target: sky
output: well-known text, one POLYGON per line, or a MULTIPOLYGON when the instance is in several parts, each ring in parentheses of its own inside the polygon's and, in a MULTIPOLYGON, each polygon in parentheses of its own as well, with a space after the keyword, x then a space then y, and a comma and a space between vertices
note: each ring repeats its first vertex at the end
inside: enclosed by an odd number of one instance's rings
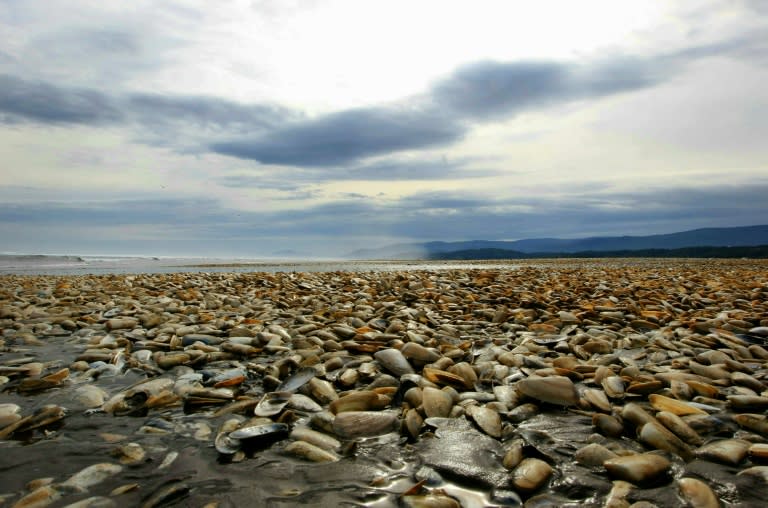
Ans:
POLYGON ((768 2, 761 0, 579 0, 496 1, 240 0, 203 1, 0 0, 0 252, 19 253, 250 257, 335 257, 392 243, 659 234, 699 228, 768 224, 768 2))

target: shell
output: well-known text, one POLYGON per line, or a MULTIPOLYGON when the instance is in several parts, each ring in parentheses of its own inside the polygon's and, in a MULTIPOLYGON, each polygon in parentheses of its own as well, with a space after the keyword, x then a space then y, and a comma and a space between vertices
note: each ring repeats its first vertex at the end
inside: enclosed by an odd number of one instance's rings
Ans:
POLYGON ((276 391, 285 392, 294 392, 310 381, 316 374, 316 370, 307 366, 306 368, 300 369, 287 378, 277 387, 276 391))
POLYGON ((373 355, 382 367, 397 377, 399 377, 405 374, 410 374, 414 373, 413 368, 400 350, 389 348, 391 349, 384 349, 377 352, 373 355))
POLYGON ((668 451, 677 455, 688 461, 693 458, 693 453, 689 446, 687 445, 675 435, 658 422, 645 423, 639 430, 638 435, 640 441, 656 449, 668 451))
POLYGON ((264 395, 254 409, 254 415, 264 417, 272 416, 280 413, 290 400, 293 394, 287 390, 282 392, 271 392, 264 395))
POLYGON ((422 403, 425 414, 427 418, 436 417, 447 417, 450 413, 451 409, 453 406, 453 399, 447 392, 435 388, 425 387, 422 391, 422 403))
POLYGON ((680 478, 677 483, 681 496, 689 506, 697 508, 719 508, 720 504, 717 497, 710 487, 700 480, 693 478, 680 478))
POLYGON ((480 406, 472 406, 467 409, 467 413, 474 422, 488 435, 495 438, 501 438, 502 430, 502 425, 500 416, 496 411, 480 406))
POLYGON ((394 412, 376 411, 353 411, 337 414, 333 421, 333 430, 336 435, 346 439, 352 439, 366 437, 371 437, 393 432, 399 429, 399 421, 397 416, 394 412))
POLYGON ((299 441, 294 441, 287 445, 285 449, 286 453, 314 462, 334 462, 339 460, 338 456, 332 452, 300 439, 299 441))
POLYGON ((530 377, 522 380, 517 383, 517 388, 522 394, 534 399, 553 404, 567 406, 576 405, 578 402, 578 395, 574 384, 569 378, 561 376, 551 376, 549 377, 530 377))
POLYGON ((706 411, 693 406, 685 402, 674 399, 658 394, 653 394, 649 396, 649 401, 654 408, 659 411, 666 411, 674 414, 680 416, 692 414, 706 414, 706 411))
POLYGON ((671 465, 670 461, 659 455, 652 453, 645 453, 635 455, 614 457, 604 461, 603 465, 611 477, 629 482, 635 484, 648 484, 667 471, 671 465))
POLYGON ((547 481, 553 472, 552 466, 540 459, 532 458, 526 458, 520 462, 511 473, 512 479, 512 483, 516 490, 525 493, 531 493, 541 488, 547 481))
POLYGON ((695 454, 697 458, 733 465, 737 465, 743 461, 746 457, 750 448, 751 443, 747 441, 738 439, 724 439, 710 442, 696 450, 695 454))
POLYGON ((287 435, 289 428, 287 424, 281 423, 272 423, 270 424, 258 425, 245 427, 234 430, 229 435, 230 438, 242 442, 247 440, 260 438, 269 436, 275 438, 287 435))

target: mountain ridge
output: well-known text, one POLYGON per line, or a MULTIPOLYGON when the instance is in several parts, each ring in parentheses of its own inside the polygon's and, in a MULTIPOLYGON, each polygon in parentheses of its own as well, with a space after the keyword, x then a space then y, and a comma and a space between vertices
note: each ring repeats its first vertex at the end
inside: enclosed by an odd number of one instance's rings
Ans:
POLYGON ((552 254, 563 253, 648 250, 657 249, 670 250, 697 247, 742 247, 768 245, 768 224, 736 227, 701 228, 673 233, 639 236, 598 236, 570 239, 548 238, 533 238, 510 241, 495 240, 437 241, 394 244, 377 248, 359 249, 346 256, 357 259, 429 259, 461 251, 505 250, 521 253, 547 253, 552 254))

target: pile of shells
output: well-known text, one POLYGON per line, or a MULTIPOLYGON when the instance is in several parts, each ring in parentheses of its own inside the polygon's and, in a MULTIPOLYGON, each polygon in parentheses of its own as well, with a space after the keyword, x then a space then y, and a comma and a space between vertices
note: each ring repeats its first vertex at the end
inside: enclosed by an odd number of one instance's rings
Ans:
POLYGON ((179 436, 194 440, 222 468, 234 468, 271 454, 292 467, 319 469, 319 464, 350 464, 375 447, 391 447, 409 467, 390 478, 353 478, 367 483, 363 499, 375 492, 383 502, 408 506, 749 506, 768 497, 768 264, 754 261, 627 260, 537 263, 514 269, 442 270, 387 273, 214 273, 92 276, 5 276, 0 279, 0 390, 0 442, 6 450, 66 437, 70 418, 141 422, 120 440, 79 427, 77 439, 109 441, 110 456, 95 456, 86 468, 49 478, 26 477, 27 487, 0 494, 12 506, 39 506, 71 499, 71 506, 118 506, 127 499, 154 507, 175 499, 218 499, 186 482, 175 482, 150 490, 119 478, 126 468, 168 469, 180 452, 172 444, 179 436))

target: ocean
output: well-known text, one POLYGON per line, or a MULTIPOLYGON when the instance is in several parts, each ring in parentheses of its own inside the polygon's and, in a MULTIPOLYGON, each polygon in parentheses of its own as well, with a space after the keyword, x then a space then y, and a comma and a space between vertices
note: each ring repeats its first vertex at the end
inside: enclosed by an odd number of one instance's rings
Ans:
POLYGON ((6 254, 0 256, 0 274, 37 275, 133 274, 142 273, 217 272, 316 272, 355 271, 359 272, 382 271, 465 269, 487 267, 491 265, 497 268, 513 269, 519 265, 502 261, 439 261, 417 260, 396 261, 386 260, 360 260, 318 259, 312 260, 290 259, 219 258, 209 257, 190 258, 184 257, 56 255, 26 255, 6 254))

